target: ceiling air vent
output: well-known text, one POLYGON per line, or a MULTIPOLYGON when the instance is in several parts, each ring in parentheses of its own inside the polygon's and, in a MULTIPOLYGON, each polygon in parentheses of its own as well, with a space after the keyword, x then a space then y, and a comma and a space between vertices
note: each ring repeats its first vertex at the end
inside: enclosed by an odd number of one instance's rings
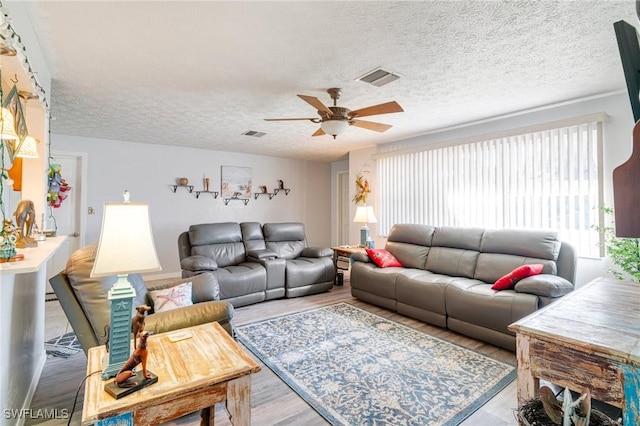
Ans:
POLYGON ((244 135, 258 138, 263 136, 267 133, 250 130, 243 133, 241 134, 244 135))
POLYGON ((369 72, 362 76, 357 78, 356 80, 371 84, 375 86, 379 87, 383 86, 400 78, 400 76, 391 72, 385 70, 381 68, 378 68, 370 72, 369 72))

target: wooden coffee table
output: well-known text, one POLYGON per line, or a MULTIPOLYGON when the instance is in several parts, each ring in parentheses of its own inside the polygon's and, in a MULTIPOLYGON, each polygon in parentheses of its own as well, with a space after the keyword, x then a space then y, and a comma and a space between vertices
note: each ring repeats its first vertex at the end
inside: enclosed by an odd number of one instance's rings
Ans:
POLYGON ((539 395, 539 378, 580 393, 584 387, 589 388, 593 398, 622 409, 624 425, 640 425, 640 283, 601 278, 591 282, 540 310, 510 325, 509 329, 516 333, 518 369, 517 374, 517 389, 519 405, 539 395))
MULTIPOLYGON (((93 374, 86 381, 82 425, 90 425, 100 420, 131 413, 135 425, 155 425, 202 409, 202 425, 213 425, 216 402, 226 401, 226 407, 233 425, 251 425, 251 374, 261 371, 259 365, 249 356, 242 349, 220 325, 214 322, 177 331, 150 336, 148 340, 149 354, 147 368, 158 376, 159 381, 121 399, 115 399, 104 390, 104 385, 110 381, 102 381, 100 374, 93 374), (186 338, 176 341, 170 340, 183 333, 186 338)), ((102 359, 105 353, 104 345, 89 349, 87 375, 103 370, 102 359)))

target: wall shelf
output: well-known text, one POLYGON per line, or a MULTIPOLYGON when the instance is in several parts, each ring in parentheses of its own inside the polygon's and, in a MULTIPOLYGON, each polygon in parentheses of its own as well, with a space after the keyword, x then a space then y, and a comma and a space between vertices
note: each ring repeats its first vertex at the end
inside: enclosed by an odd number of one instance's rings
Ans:
POLYGON ((254 199, 256 199, 257 200, 259 196, 264 195, 266 195, 270 198, 268 199, 272 199, 275 194, 276 193, 262 192, 258 192, 254 193, 254 199))
POLYGON ((207 193, 212 195, 214 199, 218 197, 219 193, 216 191, 206 191, 202 190, 204 191, 195 191, 195 197, 198 198, 199 198, 200 194, 207 194, 207 193))
POLYGON ((249 201, 249 198, 239 198, 238 193, 235 193, 232 197, 228 197, 224 198, 223 199, 225 205, 228 205, 229 202, 233 200, 242 201, 246 207, 249 201))
POLYGON ((274 195, 277 195, 280 191, 284 191, 286 196, 287 195, 288 195, 290 191, 290 189, 288 188, 278 188, 274 189, 274 195))
POLYGON ((191 193, 193 192, 194 185, 183 185, 171 184, 173 185, 169 185, 169 186, 173 193, 176 193, 177 189, 180 188, 184 188, 188 189, 188 192, 191 193))

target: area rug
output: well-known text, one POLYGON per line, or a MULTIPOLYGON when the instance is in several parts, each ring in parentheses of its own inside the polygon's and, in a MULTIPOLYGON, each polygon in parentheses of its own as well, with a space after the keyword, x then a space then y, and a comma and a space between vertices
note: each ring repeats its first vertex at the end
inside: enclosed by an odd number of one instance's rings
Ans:
POLYGON ((75 334, 71 332, 46 341, 44 346, 48 357, 61 357, 66 358, 77 353, 81 350, 81 346, 75 334))
POLYGON ((488 357, 477 352, 377 315, 343 302, 329 306, 286 315, 238 327, 238 336, 241 342, 330 423, 336 425, 457 425, 493 397, 516 377, 515 366, 488 357))

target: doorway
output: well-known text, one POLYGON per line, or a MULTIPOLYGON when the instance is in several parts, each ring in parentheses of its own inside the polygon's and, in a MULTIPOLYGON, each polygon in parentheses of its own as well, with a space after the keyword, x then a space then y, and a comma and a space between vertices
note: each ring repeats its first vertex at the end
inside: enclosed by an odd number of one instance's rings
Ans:
POLYGON ((338 219, 337 223, 338 235, 338 245, 349 245, 350 221, 350 214, 349 209, 350 205, 349 184, 349 171, 342 171, 338 173, 338 219))
POLYGON ((83 214, 86 198, 85 190, 87 155, 84 153, 62 152, 51 151, 50 164, 59 164, 61 176, 72 189, 66 193, 67 198, 61 202, 59 207, 53 207, 47 204, 45 218, 48 228, 55 229, 58 236, 67 236, 65 243, 48 264, 47 279, 63 270, 70 254, 85 245, 85 223, 83 214))

